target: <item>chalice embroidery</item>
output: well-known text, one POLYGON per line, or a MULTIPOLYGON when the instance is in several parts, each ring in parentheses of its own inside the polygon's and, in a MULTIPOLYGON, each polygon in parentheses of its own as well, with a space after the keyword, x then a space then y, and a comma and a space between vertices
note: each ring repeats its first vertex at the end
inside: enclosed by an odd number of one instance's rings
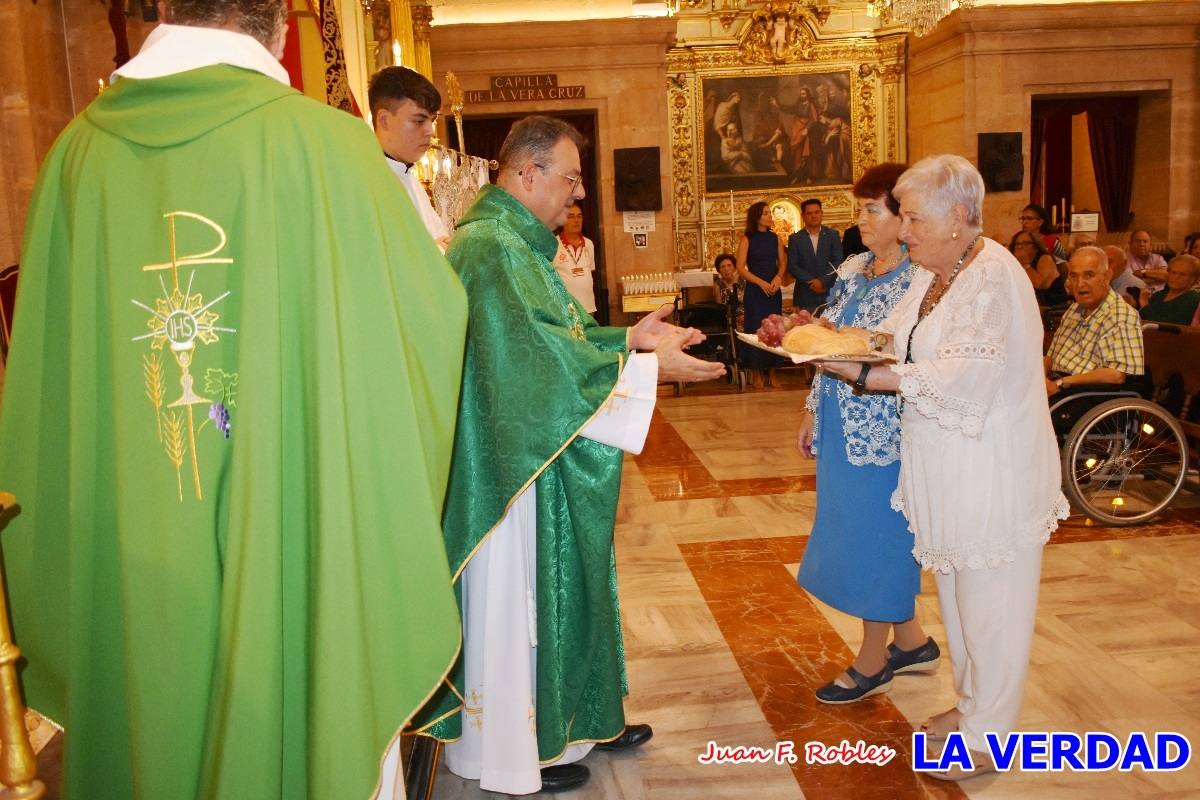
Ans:
POLYGON ((197 429, 193 407, 200 404, 218 408, 217 412, 211 412, 201 425, 211 420, 227 439, 229 431, 228 405, 234 405, 232 394, 238 376, 210 368, 205 390, 222 394, 215 401, 197 393, 193 371, 200 344, 209 345, 219 342, 219 333, 236 333, 236 328, 218 326, 219 316, 214 307, 232 294, 227 290, 206 303, 201 292, 192 292, 197 270, 189 270, 186 288, 180 288, 179 267, 234 263, 231 258, 213 258, 228 243, 224 230, 215 222, 193 212, 175 211, 166 214, 170 243, 170 261, 142 266, 144 272, 158 271, 161 295, 155 298, 153 307, 136 299, 131 299, 132 304, 152 314, 146 322, 150 332, 132 337, 132 342, 150 340, 151 353, 142 357, 147 396, 155 410, 158 438, 175 469, 180 503, 183 499, 182 474, 185 455, 189 457, 196 500, 203 500, 196 443, 197 429), (176 250, 176 217, 196 220, 210 227, 218 236, 218 245, 205 252, 178 258, 176 250), (164 407, 166 385, 161 354, 164 348, 170 353, 179 370, 179 396, 164 407), (169 290, 161 273, 170 269, 173 285, 169 290))

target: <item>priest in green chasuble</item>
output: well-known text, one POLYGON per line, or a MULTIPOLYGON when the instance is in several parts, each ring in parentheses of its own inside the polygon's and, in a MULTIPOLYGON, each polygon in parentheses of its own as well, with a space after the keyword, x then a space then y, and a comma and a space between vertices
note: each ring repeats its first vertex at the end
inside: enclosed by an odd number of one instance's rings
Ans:
POLYGON ((613 532, 624 451, 639 452, 645 439, 659 381, 711 380, 723 374, 724 366, 692 358, 681 349, 702 339, 700 333, 665 323, 670 305, 631 328, 600 327, 567 291, 552 264, 558 245, 553 230, 563 224, 569 208, 584 195, 580 167, 581 136, 562 120, 535 116, 516 123, 502 146, 497 186, 486 186, 460 222, 447 254, 467 290, 470 315, 461 402, 443 527, 462 608, 464 652, 441 693, 422 714, 422 734, 447 741, 446 763, 455 774, 480 781, 481 789, 517 794, 569 788, 586 782, 588 771, 579 761, 596 743, 611 749, 638 746, 652 735, 648 725, 626 725, 622 705, 626 684, 617 600, 613 532))
POLYGON ((64 797, 76 800, 300 800, 395 797, 396 770, 381 776, 385 753, 449 671, 461 644, 460 625, 440 524, 449 471, 466 324, 465 294, 360 120, 296 93, 278 61, 288 14, 284 0, 179 0, 161 7, 164 21, 105 91, 65 128, 43 163, 25 231, 13 341, 0 418, 0 482, 22 505, 0 536, 27 704, 65 727, 64 797))

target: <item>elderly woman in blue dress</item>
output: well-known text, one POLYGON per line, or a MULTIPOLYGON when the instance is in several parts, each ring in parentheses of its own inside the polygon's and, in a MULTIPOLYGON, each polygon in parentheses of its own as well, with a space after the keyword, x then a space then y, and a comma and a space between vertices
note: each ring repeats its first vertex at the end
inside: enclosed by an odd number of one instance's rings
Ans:
POLYGON ((1015 728, 1022 700, 1035 621, 1043 544, 1069 509, 1060 489, 1059 457, 1043 390, 1041 321, 1032 286, 1007 248, 981 236, 984 184, 977 170, 961 156, 943 155, 923 159, 902 175, 893 190, 901 205, 901 238, 920 269, 908 293, 875 331, 893 337, 898 364, 872 366, 827 362, 822 367, 868 392, 897 392, 902 399, 900 475, 892 506, 903 511, 915 536, 914 557, 935 575, 958 699, 954 706, 925 722, 924 730, 936 736, 958 731, 972 755, 973 768, 952 767, 933 776, 958 780, 995 769, 986 756, 985 733, 994 732, 1003 738, 1015 728))
MULTIPOLYGON (((827 704, 850 703, 890 689, 895 672, 935 670, 941 651, 914 618, 915 597, 920 591, 919 567, 912 555, 913 537, 903 516, 889 506, 899 473, 899 418, 894 395, 886 393, 855 393, 848 383, 817 373, 807 403, 797 443, 803 455, 817 458, 817 507, 814 523, 798 576, 801 585, 821 601, 863 620, 863 643, 852 665, 815 692, 818 700, 827 704)), ((868 251, 847 259, 840 268, 823 319, 831 323, 867 329, 879 326, 906 293, 916 271, 899 239, 899 205, 891 191, 907 165, 886 162, 868 169, 854 186, 860 232, 868 251)))

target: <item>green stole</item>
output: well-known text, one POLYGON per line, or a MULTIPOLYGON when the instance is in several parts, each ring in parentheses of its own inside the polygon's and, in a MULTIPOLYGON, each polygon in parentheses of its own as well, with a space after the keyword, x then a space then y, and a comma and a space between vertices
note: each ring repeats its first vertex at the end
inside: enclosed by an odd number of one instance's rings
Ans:
MULTIPOLYGON (((555 235, 505 190, 488 185, 460 222, 447 255, 467 290, 470 313, 464 374, 449 491, 443 523, 451 568, 457 583, 468 560, 496 527, 518 495, 536 480, 537 504, 537 667, 536 721, 539 755, 543 762, 556 759, 569 743, 604 740, 618 736, 624 727, 622 699, 627 690, 616 591, 613 534, 623 456, 621 450, 580 437, 578 432, 602 409, 615 387, 626 351, 626 328, 602 327, 569 295, 551 263, 558 247, 555 235)), ((457 739, 461 731, 461 658, 442 693, 422 712, 423 733, 445 740, 457 739)))
POLYGON ((445 676, 460 644, 459 622, 440 528, 466 324, 465 295, 362 121, 313 101, 257 72, 215 65, 151 80, 119 79, 67 127, 43 163, 25 234, 14 336, 0 419, 0 486, 15 493, 22 508, 1 536, 16 639, 28 661, 23 676, 28 704, 66 726, 64 797, 97 800, 364 798, 377 786, 384 749, 445 676))

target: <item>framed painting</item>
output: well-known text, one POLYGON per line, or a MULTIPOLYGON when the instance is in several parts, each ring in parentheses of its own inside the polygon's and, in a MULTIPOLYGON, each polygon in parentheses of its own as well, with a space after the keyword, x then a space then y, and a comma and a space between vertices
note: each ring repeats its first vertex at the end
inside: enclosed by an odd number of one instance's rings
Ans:
POLYGON ((835 71, 822 73, 776 74, 705 78, 701 80, 703 148, 701 160, 705 193, 775 189, 795 187, 850 185, 853 181, 854 123, 850 94, 850 71, 835 71))

